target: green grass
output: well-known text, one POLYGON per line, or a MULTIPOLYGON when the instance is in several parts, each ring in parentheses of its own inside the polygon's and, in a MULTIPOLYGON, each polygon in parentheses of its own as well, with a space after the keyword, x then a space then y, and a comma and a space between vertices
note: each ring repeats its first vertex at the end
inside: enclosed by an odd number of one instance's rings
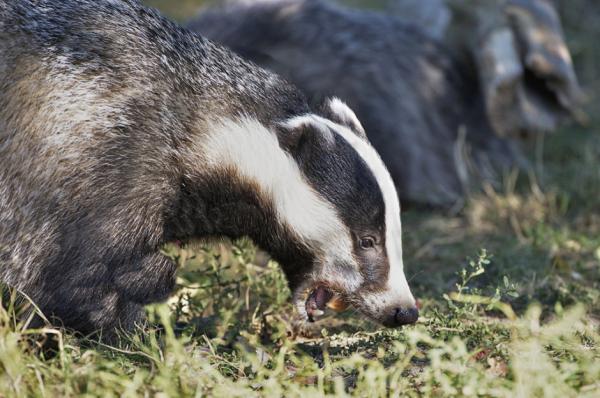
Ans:
POLYGON ((302 333, 313 337, 300 337, 284 279, 277 266, 246 241, 210 247, 165 248, 166 253, 180 263, 179 289, 169 303, 147 307, 149 323, 113 347, 79 338, 59 329, 30 330, 16 320, 28 301, 5 296, 0 314, 0 397, 23 396, 55 397, 60 396, 287 396, 448 396, 549 397, 600 396, 600 134, 600 122, 584 127, 570 127, 546 139, 532 175, 508 175, 503 191, 489 189, 471 198, 461 214, 411 209, 403 214, 406 273, 423 309, 418 325, 392 331, 379 328, 352 311, 328 316, 302 333))

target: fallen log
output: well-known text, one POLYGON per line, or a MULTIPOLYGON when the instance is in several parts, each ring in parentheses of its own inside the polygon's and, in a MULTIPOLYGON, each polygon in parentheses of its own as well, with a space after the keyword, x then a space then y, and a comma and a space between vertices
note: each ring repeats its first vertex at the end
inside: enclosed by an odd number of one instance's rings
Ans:
POLYGON ((417 25, 428 34, 444 43, 455 55, 473 66, 473 72, 479 78, 489 120, 496 133, 503 136, 524 137, 555 131, 560 124, 573 117, 580 118, 579 108, 583 99, 583 94, 574 71, 572 59, 565 43, 564 34, 558 13, 550 0, 391 0, 388 5, 393 14, 407 23, 417 25), (437 24, 425 23, 427 18, 437 24))

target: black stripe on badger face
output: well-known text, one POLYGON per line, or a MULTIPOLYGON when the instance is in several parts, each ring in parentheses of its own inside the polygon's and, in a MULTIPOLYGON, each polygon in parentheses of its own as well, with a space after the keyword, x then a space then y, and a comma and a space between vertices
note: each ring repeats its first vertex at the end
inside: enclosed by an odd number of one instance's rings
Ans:
MULTIPOLYGON (((322 263, 335 265, 311 271, 317 287, 307 300, 307 312, 310 318, 310 305, 318 314, 332 294, 321 290, 335 290, 369 317, 390 326, 415 322, 418 313, 403 271, 401 241, 400 208, 396 191, 390 176, 378 155, 368 142, 360 124, 351 110, 340 101, 334 99, 327 103, 329 120, 313 114, 295 118, 287 123, 288 128, 296 130, 281 143, 293 156, 310 186, 321 196, 331 203, 346 230, 350 244, 343 244, 340 236, 340 246, 352 252, 343 257, 351 261, 332 258, 324 258, 322 263)), ((338 242, 322 242, 330 247, 338 242)), ((329 255, 341 252, 337 250, 324 254, 329 255)))
MULTIPOLYGON (((331 135, 324 146, 322 140, 305 133, 301 139, 307 142, 300 142, 294 155, 302 171, 312 187, 332 204, 350 232, 353 245, 353 255, 359 266, 364 288, 376 290, 383 290, 388 277, 389 266, 386 253, 382 249, 385 245, 385 206, 384 199, 374 175, 365 162, 356 151, 342 136, 338 135, 328 127, 324 126, 331 135), (366 250, 360 246, 371 246, 372 250, 366 250)), ((324 134, 321 130, 315 134, 324 134)))

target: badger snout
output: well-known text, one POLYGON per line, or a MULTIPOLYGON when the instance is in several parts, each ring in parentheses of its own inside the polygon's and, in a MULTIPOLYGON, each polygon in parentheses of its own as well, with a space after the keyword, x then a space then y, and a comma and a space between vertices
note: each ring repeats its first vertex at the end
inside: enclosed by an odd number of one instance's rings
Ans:
POLYGON ((419 315, 419 311, 417 307, 403 308, 397 307, 387 311, 387 318, 383 320, 382 324, 387 327, 399 327, 405 325, 413 324, 417 322, 419 315))
POLYGON ((374 292, 357 292, 356 298, 353 302, 362 313, 370 318, 386 327, 393 328, 416 323, 419 317, 418 301, 414 299, 409 290, 399 289, 401 290, 386 290, 374 292))

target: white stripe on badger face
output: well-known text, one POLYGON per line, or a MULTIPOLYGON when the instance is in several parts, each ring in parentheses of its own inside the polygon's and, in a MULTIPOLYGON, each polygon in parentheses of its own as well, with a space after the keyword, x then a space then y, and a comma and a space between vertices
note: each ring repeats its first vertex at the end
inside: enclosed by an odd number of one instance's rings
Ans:
MULTIPOLYGON (((410 291, 403 269, 400 209, 400 205, 396 189, 392 179, 388 171, 376 150, 366 141, 347 128, 315 115, 307 115, 296 118, 296 123, 303 123, 324 124, 339 135, 351 145, 361 157, 372 172, 378 184, 384 199, 385 209, 386 237, 385 235, 387 255, 389 263, 389 272, 387 284, 387 289, 380 293, 372 294, 363 299, 373 308, 383 308, 388 305, 397 305, 405 307, 415 307, 415 300, 410 291)), ((331 110, 335 111, 343 105, 345 113, 351 112, 344 103, 337 99, 336 106, 331 110)))
MULTIPOLYGON (((210 168, 219 169, 232 166, 241 176, 254 182, 260 187, 262 192, 274 205, 280 222, 284 223, 310 247, 324 252, 327 261, 323 266, 320 274, 316 276, 338 284, 349 291, 357 289, 362 282, 360 274, 344 275, 335 272, 334 261, 342 261, 348 264, 355 264, 352 254, 353 250, 350 232, 332 205, 318 194, 306 181, 296 162, 288 153, 281 149, 276 135, 257 120, 249 118, 242 118, 237 121, 223 120, 213 125, 207 138, 199 143, 199 148, 210 168)), ((331 134, 326 128, 322 131, 331 134)))

